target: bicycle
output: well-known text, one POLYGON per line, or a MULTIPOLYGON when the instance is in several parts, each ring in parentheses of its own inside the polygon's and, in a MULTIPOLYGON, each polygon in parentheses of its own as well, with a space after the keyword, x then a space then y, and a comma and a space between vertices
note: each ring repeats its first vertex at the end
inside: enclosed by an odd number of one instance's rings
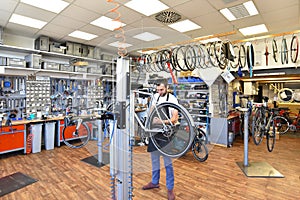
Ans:
POLYGON ((100 116, 82 116, 76 115, 78 116, 71 115, 73 114, 64 117, 64 126, 62 132, 62 138, 64 143, 68 146, 72 148, 80 148, 84 146, 88 143, 91 138, 91 128, 89 124, 87 123, 89 122, 97 120, 110 119, 114 119, 114 114, 108 111, 104 111, 100 116))
POLYGON ((300 130, 300 109, 298 109, 298 113, 294 113, 289 111, 285 109, 281 109, 279 112, 279 114, 287 119, 289 123, 289 127, 288 130, 295 132, 298 130, 300 130))
MULTIPOLYGON (((141 129, 141 138, 149 137, 152 142, 159 152, 166 156, 173 157, 179 157, 185 154, 189 149, 193 143, 195 136, 195 128, 194 122, 191 116, 187 110, 181 105, 168 102, 165 102, 158 105, 154 105, 152 109, 147 109, 147 118, 144 124, 135 112, 134 117, 137 121, 141 129), (171 111, 178 110, 179 119, 176 123, 172 123, 171 118, 171 111)), ((153 100, 154 94, 150 92, 135 90, 135 93, 140 94, 146 95, 150 97, 150 106, 153 100)))
POLYGON ((279 109, 277 108, 268 109, 266 105, 268 98, 264 96, 264 103, 260 104, 256 104, 256 108, 255 112, 253 116, 252 125, 252 135, 254 143, 254 144, 258 145, 262 142, 264 135, 266 135, 267 141, 267 148, 269 152, 273 151, 275 143, 276 131, 280 134, 283 134, 288 131, 289 123, 286 118, 282 117, 277 114, 279 109), (272 130, 271 128, 272 125, 272 130))
POLYGON ((207 135, 205 133, 201 128, 198 127, 194 130, 196 130, 196 134, 192 145, 192 152, 195 159, 201 162, 203 162, 207 160, 209 153, 208 154, 208 149, 206 145, 208 141, 207 135))

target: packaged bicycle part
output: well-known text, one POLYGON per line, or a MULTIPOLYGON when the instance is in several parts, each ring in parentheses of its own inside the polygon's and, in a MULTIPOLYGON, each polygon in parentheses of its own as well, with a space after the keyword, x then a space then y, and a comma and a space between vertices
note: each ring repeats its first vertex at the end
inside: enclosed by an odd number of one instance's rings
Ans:
POLYGON ((49 37, 45 36, 42 36, 38 38, 35 41, 35 49, 45 51, 49 51, 49 37))

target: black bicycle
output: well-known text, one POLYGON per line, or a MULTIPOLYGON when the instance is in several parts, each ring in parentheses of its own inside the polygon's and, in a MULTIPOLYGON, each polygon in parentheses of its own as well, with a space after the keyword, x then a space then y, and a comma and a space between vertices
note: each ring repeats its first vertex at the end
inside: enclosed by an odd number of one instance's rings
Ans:
POLYGON ((198 161, 203 162, 207 160, 209 153, 208 154, 208 149, 206 145, 208 141, 207 135, 205 133, 201 128, 197 127, 195 131, 195 135, 196 134, 192 145, 192 149, 193 155, 198 161))

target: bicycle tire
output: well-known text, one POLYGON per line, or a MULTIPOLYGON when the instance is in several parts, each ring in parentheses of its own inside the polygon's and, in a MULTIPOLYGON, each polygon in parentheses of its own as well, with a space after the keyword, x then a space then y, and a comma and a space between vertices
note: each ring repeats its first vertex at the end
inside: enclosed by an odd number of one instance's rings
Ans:
POLYGON ((228 59, 226 57, 226 48, 225 43, 221 42, 215 43, 214 44, 214 50, 215 56, 217 60, 219 68, 223 70, 225 69, 228 63, 228 59))
POLYGON ((284 64, 288 64, 288 50, 287 45, 286 38, 283 37, 281 45, 281 63, 284 64))
POLYGON ((238 57, 239 61, 239 65, 242 69, 243 68, 246 66, 246 50, 244 45, 242 44, 241 43, 239 50, 239 59, 238 57))
POLYGON ((178 50, 178 47, 174 47, 176 48, 173 48, 171 52, 173 53, 171 53, 170 64, 171 64, 173 69, 178 72, 182 71, 181 70, 177 65, 176 59, 176 55, 178 50))
POLYGON ((255 58, 254 53, 255 53, 254 48, 251 42, 248 46, 247 44, 247 61, 249 72, 251 78, 253 74, 253 69, 255 61, 254 60, 254 56, 255 58))
POLYGON ((290 51, 290 56, 292 63, 297 63, 298 57, 299 43, 298 38, 295 34, 292 38, 291 42, 290 51), (292 53, 295 52, 295 54, 292 53))
POLYGON ((183 71, 189 71, 189 70, 185 63, 185 56, 186 48, 185 46, 181 46, 177 49, 176 53, 175 58, 177 66, 183 71))
POLYGON ((278 58, 277 54, 278 56, 278 50, 277 43, 275 39, 273 39, 272 42, 272 48, 273 58, 276 63, 278 62, 277 56, 278 58))
POLYGON ((197 59, 197 55, 195 50, 193 46, 190 45, 186 46, 186 48, 184 57, 184 61, 187 68, 191 71, 193 71, 195 68, 197 60, 195 59, 197 59))
POLYGON ((267 66, 268 66, 268 62, 269 58, 268 59, 270 52, 269 54, 267 42, 265 45, 265 53, 264 53, 266 60, 265 59, 266 65, 267 66))
POLYGON ((77 131, 76 129, 77 123, 76 125, 77 120, 73 120, 75 121, 75 123, 71 125, 72 126, 65 126, 62 131, 62 138, 64 143, 68 146, 75 149, 80 148, 86 145, 90 139, 90 134, 91 136, 90 130, 86 123, 81 123, 81 124, 77 131))
POLYGON ((239 60, 238 55, 239 51, 239 47, 238 45, 234 45, 233 47, 234 55, 233 61, 230 62, 230 64, 231 68, 235 69, 236 68, 239 66, 239 60))
POLYGON ((288 132, 290 126, 289 122, 285 117, 279 116, 275 116, 273 119, 273 120, 275 124, 276 131, 281 135, 286 134, 284 133, 288 132))
POLYGON ((146 129, 151 130, 156 130, 160 133, 154 132, 150 132, 149 136, 152 142, 158 151, 164 155, 170 157, 179 157, 183 155, 188 151, 191 146, 195 136, 194 127, 194 122, 192 118, 188 112, 183 106, 168 102, 159 104, 156 108, 155 107, 152 111, 146 121, 146 129), (157 124, 154 119, 158 117, 159 119, 164 120, 169 120, 170 118, 167 114, 167 110, 171 111, 169 110, 174 109, 178 110, 179 119, 179 123, 172 125, 165 124, 165 127, 161 124, 157 124))
POLYGON ((267 140, 267 148, 269 152, 272 152, 275 146, 276 136, 276 132, 275 123, 273 120, 272 125, 272 129, 270 132, 269 130, 266 136, 267 140))
POLYGON ((209 154, 208 149, 206 145, 207 141, 208 141, 207 138, 206 134, 199 128, 198 128, 195 130, 199 132, 196 135, 192 145, 192 152, 195 159, 201 162, 203 162, 207 160, 209 154))
POLYGON ((221 43, 219 42, 213 42, 206 45, 207 54, 209 55, 207 56, 208 60, 211 65, 211 66, 215 67, 219 67, 219 63, 216 56, 216 47, 215 47, 217 43, 221 43))
POLYGON ((264 123, 263 121, 264 121, 263 117, 264 117, 262 113, 262 109, 260 108, 258 108, 253 116, 252 125, 252 133, 253 141, 255 145, 259 145, 262 142, 264 134, 264 130, 262 130, 262 127, 264 123))

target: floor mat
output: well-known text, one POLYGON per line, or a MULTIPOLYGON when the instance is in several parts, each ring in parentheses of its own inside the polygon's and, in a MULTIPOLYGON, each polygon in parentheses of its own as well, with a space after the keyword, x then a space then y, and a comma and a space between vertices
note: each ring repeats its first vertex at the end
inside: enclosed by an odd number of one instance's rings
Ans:
POLYGON ((15 191, 22 188, 35 182, 37 182, 37 180, 30 177, 20 172, 18 172, 13 174, 0 178, 0 197, 1 197, 7 194, 15 191))
POLYGON ((80 161, 82 161, 97 167, 101 167, 107 165, 105 164, 109 164, 109 153, 105 152, 103 152, 103 157, 102 162, 98 162, 98 154, 85 158, 80 161))

